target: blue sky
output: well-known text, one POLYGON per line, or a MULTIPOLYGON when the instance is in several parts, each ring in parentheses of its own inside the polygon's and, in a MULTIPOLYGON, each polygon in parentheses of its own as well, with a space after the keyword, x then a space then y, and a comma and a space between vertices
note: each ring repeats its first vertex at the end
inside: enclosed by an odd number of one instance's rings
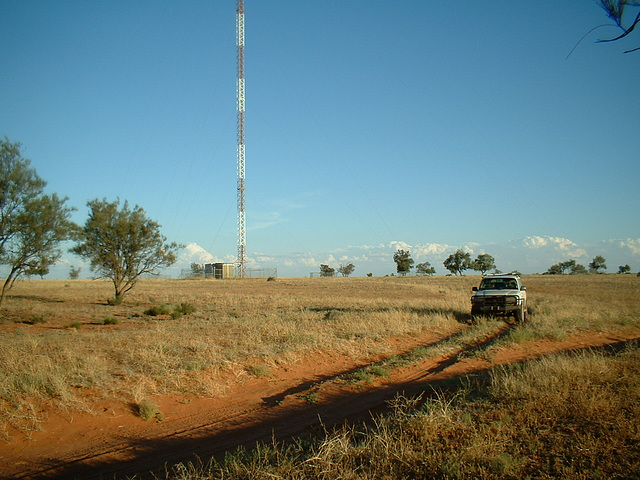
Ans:
MULTIPOLYGON (((588 35, 567 58, 578 41, 594 27, 609 21, 592 0, 541 0, 536 2, 336 1, 246 1, 246 117, 247 249, 250 267, 276 267, 280 276, 306 276, 321 264, 355 263, 355 275, 394 273, 393 251, 408 248, 417 262, 429 261, 444 275, 443 259, 458 248, 494 255, 499 269, 542 273, 552 264, 572 258, 585 265, 596 255, 605 255, 610 272, 627 263, 640 270, 640 196, 637 185, 640 162, 640 98, 637 87, 640 74, 640 53, 621 53, 640 44, 640 35, 610 44, 595 44, 595 40, 618 33, 614 27, 603 27, 588 35)), ((236 253, 236 62, 234 1, 153 2, 0 0, 0 134, 23 144, 23 152, 52 191, 68 197, 78 223, 86 221, 88 200, 104 197, 141 205, 170 240, 187 245, 173 271, 188 267, 191 261, 234 261, 236 253)), ((70 264, 83 267, 83 276, 90 276, 89 267, 68 253, 52 274, 66 277, 70 264)))

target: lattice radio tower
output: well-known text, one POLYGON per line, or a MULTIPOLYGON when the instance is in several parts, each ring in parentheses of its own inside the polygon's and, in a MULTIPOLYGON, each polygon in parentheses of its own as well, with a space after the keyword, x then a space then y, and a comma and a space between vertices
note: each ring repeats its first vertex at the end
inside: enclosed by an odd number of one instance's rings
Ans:
POLYGON ((238 249, 237 258, 239 269, 239 276, 244 278, 246 270, 246 223, 245 200, 245 85, 244 66, 245 62, 244 57, 244 0, 237 0, 236 28, 237 48, 237 211, 238 249))

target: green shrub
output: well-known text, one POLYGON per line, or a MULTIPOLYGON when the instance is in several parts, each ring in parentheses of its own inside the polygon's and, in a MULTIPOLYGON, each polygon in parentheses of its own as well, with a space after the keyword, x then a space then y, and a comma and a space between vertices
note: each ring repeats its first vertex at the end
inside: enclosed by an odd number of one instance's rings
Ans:
POLYGON ((272 375, 271 371, 267 365, 250 365, 245 367, 245 371, 246 371, 253 376, 259 378, 266 378, 272 375))
POLYGON ((174 319, 180 318, 184 315, 188 315, 196 311, 196 307, 189 303, 184 302, 179 305, 175 306, 173 311, 170 316, 174 319))
POLYGON ((111 306, 116 306, 121 305, 123 300, 122 296, 118 297, 111 297, 107 299, 107 304, 111 306))
POLYGON ((310 405, 314 405, 318 403, 319 401, 319 397, 317 393, 311 393, 304 395, 301 397, 306 403, 310 405))
POLYGON ((154 403, 150 401, 145 399, 137 404, 137 412, 139 416, 143 419, 147 421, 156 418, 157 421, 162 421, 162 415, 160 411, 158 406, 154 403))
POLYGON ((105 325, 116 325, 120 323, 119 319, 115 317, 111 316, 107 316, 109 317, 105 317, 102 322, 104 326, 105 325))
POLYGON ((171 313, 171 311, 168 305, 164 304, 157 306, 153 306, 144 311, 144 314, 150 316, 156 316, 167 315, 171 313))

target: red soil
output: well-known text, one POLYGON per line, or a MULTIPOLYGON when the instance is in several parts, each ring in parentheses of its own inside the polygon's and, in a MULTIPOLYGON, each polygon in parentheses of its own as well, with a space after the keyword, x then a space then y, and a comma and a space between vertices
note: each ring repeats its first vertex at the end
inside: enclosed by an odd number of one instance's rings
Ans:
MULTIPOLYGON (((426 360, 393 370, 390 376, 355 385, 337 377, 359 367, 350 358, 320 354, 276 372, 269 379, 250 379, 232 387, 223 398, 201 398, 185 396, 171 396, 154 399, 162 413, 162 421, 145 421, 138 416, 131 405, 89 396, 94 413, 68 412, 50 409, 41 430, 31 434, 29 439, 16 433, 10 443, 0 443, 0 478, 121 478, 135 474, 149 475, 152 470, 163 477, 164 469, 177 463, 218 456, 241 445, 251 447, 257 442, 270 442, 274 439, 283 440, 295 435, 315 432, 347 420, 367 420, 374 411, 382 410, 397 393, 415 394, 431 390, 430 386, 468 374, 484 372, 495 366, 523 361, 556 352, 609 345, 621 345, 639 335, 596 334, 577 336, 562 342, 552 341, 495 349, 490 364, 480 358, 459 355, 474 349, 485 347, 508 331, 506 326, 479 344, 465 351, 426 360), (315 403, 309 401, 309 394, 314 394, 315 403)), ((395 347, 397 353, 407 352, 419 345, 431 345, 443 339, 426 337, 396 340, 395 347)), ((382 359, 369 359, 372 364, 382 359)))

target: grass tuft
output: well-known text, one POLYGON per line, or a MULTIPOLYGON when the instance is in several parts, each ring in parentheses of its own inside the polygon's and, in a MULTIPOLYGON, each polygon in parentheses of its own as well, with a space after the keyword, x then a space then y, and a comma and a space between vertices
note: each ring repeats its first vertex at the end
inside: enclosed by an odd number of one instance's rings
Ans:
POLYGON ((159 316, 168 315, 172 312, 171 311, 170 307, 166 304, 161 304, 163 305, 159 305, 153 306, 145 310, 144 313, 146 315, 155 317, 159 316))
POLYGON ((112 316, 108 316, 104 318, 102 322, 103 325, 118 325, 120 322, 121 321, 117 318, 112 316))
POLYGON ((43 324, 47 323, 45 316, 41 315, 34 315, 29 318, 29 319, 24 322, 31 325, 41 324, 43 324))
POLYGON ((170 316, 174 319, 182 318, 182 316, 192 314, 197 310, 195 306, 186 302, 184 302, 179 305, 175 306, 173 311, 170 316))
POLYGON ((270 369, 267 365, 259 364, 257 365, 250 365, 245 367, 245 371, 251 375, 257 378, 267 378, 272 376, 272 373, 270 369))
POLYGON ((162 415, 160 411, 158 406, 154 403, 148 400, 144 399, 137 404, 137 412, 140 417, 146 421, 149 421, 155 418, 158 422, 162 421, 162 415))

